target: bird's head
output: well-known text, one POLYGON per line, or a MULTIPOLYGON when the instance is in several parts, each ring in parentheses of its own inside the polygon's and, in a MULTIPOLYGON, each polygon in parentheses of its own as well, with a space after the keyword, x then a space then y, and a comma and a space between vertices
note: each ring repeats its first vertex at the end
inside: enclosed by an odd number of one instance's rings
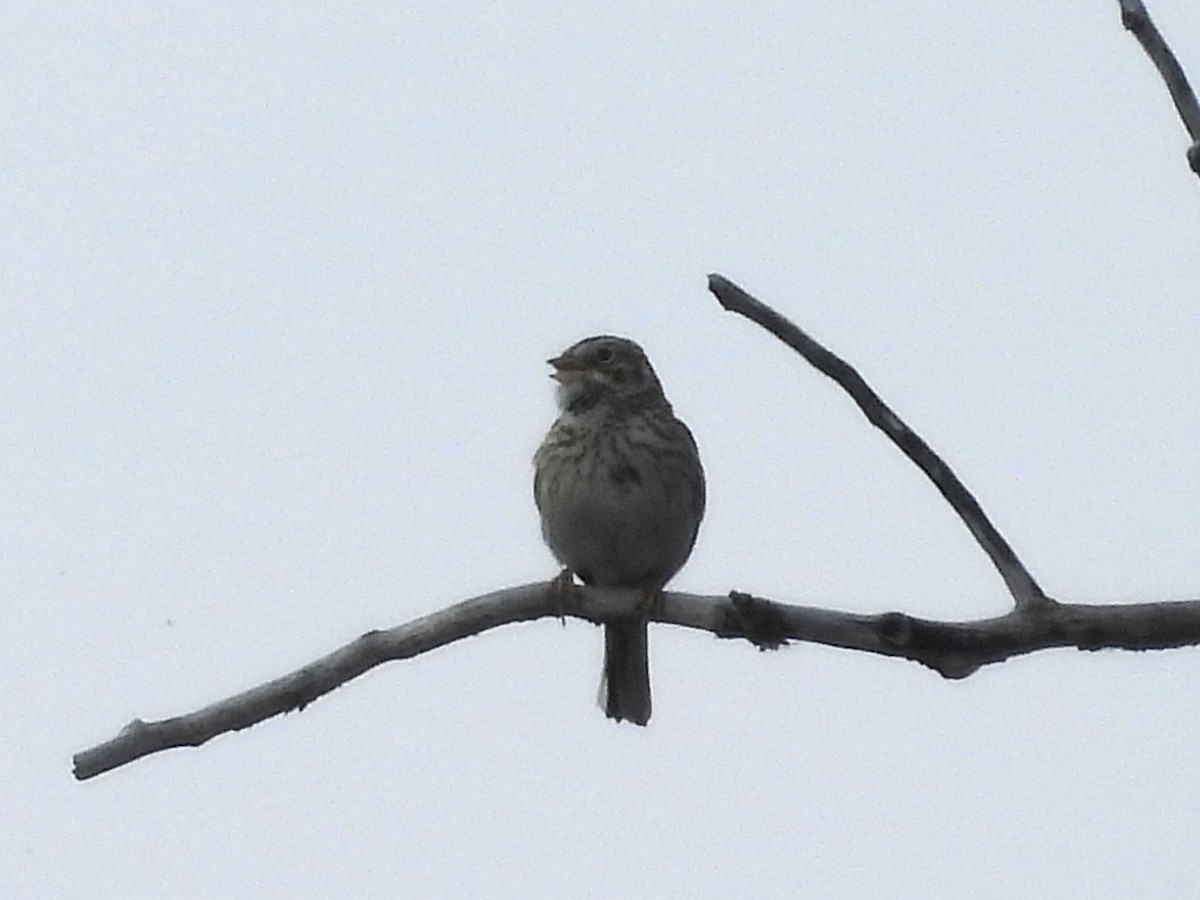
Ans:
POLYGON ((562 411, 581 412, 601 404, 632 405, 666 403, 661 385, 645 353, 638 344, 625 338, 603 335, 581 340, 548 362, 554 369, 550 376, 559 382, 558 403, 562 411))

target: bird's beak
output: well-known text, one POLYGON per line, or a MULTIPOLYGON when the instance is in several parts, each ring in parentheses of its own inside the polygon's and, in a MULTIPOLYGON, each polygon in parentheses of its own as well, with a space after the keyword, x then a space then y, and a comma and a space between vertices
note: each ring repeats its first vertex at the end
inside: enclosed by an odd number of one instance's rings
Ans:
POLYGON ((546 361, 555 369, 549 376, 564 384, 582 377, 584 369, 577 361, 563 356, 559 356, 546 361))

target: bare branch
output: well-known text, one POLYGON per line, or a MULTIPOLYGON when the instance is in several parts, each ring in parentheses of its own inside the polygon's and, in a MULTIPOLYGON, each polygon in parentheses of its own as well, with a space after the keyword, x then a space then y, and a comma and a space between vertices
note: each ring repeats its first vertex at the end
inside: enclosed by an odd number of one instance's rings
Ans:
POLYGON ((371 631, 328 655, 292 673, 189 714, 155 722, 132 721, 112 740, 74 756, 74 776, 81 781, 149 754, 174 747, 199 746, 218 734, 244 729, 279 714, 299 710, 325 694, 386 661, 407 658, 504 624, 558 614, 559 608, 544 583, 501 590, 468 600, 385 632, 371 631))
MULTIPOLYGON (((1095 606, 1057 603, 1044 594, 968 492, 937 454, 890 410, 851 366, 813 340, 796 326, 719 275, 711 275, 710 288, 724 306, 765 327, 846 389, 874 425, 882 430, 930 478, 966 524, 1000 572, 1014 598, 1016 608, 1005 616, 963 623, 930 621, 898 612, 869 615, 778 603, 735 591, 724 597, 667 592, 652 613, 652 621, 706 631, 719 637, 744 639, 763 649, 776 649, 796 640, 914 660, 949 678, 964 678, 985 665, 1050 647, 1154 649, 1200 644, 1200 600, 1150 604, 1095 606)), ((387 631, 372 631, 297 671, 189 714, 154 722, 134 720, 114 738, 74 756, 74 776, 86 780, 163 749, 201 745, 219 734, 243 729, 281 713, 297 710, 384 662, 407 658, 506 624, 551 616, 572 616, 600 624, 638 613, 644 598, 640 592, 582 587, 565 592, 552 588, 550 581, 497 590, 387 631)))
MULTIPOLYGON (((1102 606, 1059 604, 1014 612, 1002 617, 959 623, 929 621, 897 612, 867 615, 803 606, 787 605, 735 592, 727 597, 668 592, 652 620, 749 641, 763 649, 774 649, 794 640, 914 660, 949 678, 964 678, 985 665, 1050 647, 1113 648, 1136 650, 1160 649, 1200 643, 1200 601, 1102 606)), ((371 631, 327 656, 292 673, 189 714, 154 722, 132 721, 113 739, 74 756, 75 779, 86 780, 163 749, 201 745, 219 734, 243 729, 279 714, 297 710, 384 662, 407 658, 499 626, 544 617, 567 615, 598 623, 629 614, 641 600, 640 593, 581 587, 565 598, 549 591, 546 581, 498 590, 386 631, 371 631)))
POLYGON ((883 432, 931 481, 967 526, 1001 575, 1019 610, 1051 605, 1055 602, 1047 597, 1004 538, 992 524, 974 497, 935 451, 887 406, 851 365, 827 349, 786 318, 719 274, 710 274, 708 280, 710 290, 725 309, 742 315, 761 326, 798 352, 813 366, 836 382, 852 397, 869 421, 883 432))
POLYGON ((1191 169, 1200 176, 1200 105, 1182 67, 1154 23, 1142 0, 1118 0, 1123 26, 1135 36, 1158 70, 1165 83, 1180 117, 1192 140, 1187 156, 1191 169))

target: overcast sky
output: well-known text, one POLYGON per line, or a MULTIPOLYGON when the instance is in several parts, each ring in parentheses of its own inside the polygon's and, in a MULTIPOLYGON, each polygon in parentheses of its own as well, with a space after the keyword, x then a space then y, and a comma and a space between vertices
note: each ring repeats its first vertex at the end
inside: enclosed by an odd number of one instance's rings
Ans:
MULTIPOLYGON (((5 835, 0 838, 0 895, 19 898, 640 897, 1167 897, 1193 893, 1200 876, 1200 649, 1138 654, 1047 651, 951 683, 911 663, 802 644, 774 654, 663 625, 650 629, 655 713, 647 730, 607 722, 595 704, 602 640, 591 624, 548 620, 507 628, 375 671, 298 713, 76 784, 69 759, 130 721, 185 713, 307 663, 369 629, 389 627, 494 588, 553 576, 531 496, 531 456, 555 413, 545 359, 584 335, 611 331, 641 341, 699 443, 708 475, 709 513, 677 588, 711 594, 741 588, 786 602, 967 620, 1008 610, 1003 584, 937 493, 834 386, 762 330, 721 311, 704 289, 707 272, 723 272, 842 354, 954 467, 1048 592, 1063 600, 1101 602, 1200 598, 1200 286, 1200 185, 1183 158, 1188 141, 1157 75, 1109 2, 897 3, 424 4, 9 4, 0 15, 3 450, 0 558, 7 596, 0 640, 5 835)), ((1157 0, 1151 10, 1193 76, 1200 79, 1200 7, 1192 0, 1157 0)))

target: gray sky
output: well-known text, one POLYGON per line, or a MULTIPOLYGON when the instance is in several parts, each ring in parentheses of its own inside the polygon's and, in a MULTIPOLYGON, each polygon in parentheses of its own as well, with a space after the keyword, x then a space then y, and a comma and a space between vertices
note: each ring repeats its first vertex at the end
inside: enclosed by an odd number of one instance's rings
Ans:
MULTIPOLYGON (((647 730, 612 725, 596 709, 601 633, 586 623, 517 625, 374 672, 299 713, 75 784, 70 754, 110 737, 128 720, 183 713, 291 670, 371 628, 392 626, 482 591, 554 575, 531 499, 531 455, 555 412, 544 359, 590 332, 621 332, 642 342, 703 451, 711 499, 696 551, 674 586, 704 592, 746 589, 787 602, 970 619, 1009 608, 1001 581, 932 488, 828 382, 758 328, 722 312, 703 289, 707 271, 723 272, 839 351, 948 459, 1052 596, 1104 602, 1200 597, 1198 415, 1200 187, 1183 160, 1187 141, 1159 79, 1109 3, 902 3, 577 5, 420 4, 212 4, 182 12, 148 4, 10 5, 2 15, 3 404, 1 558, 8 601, 0 638, 6 822, 0 884, 4 897, 1176 897, 1196 885, 1200 653, 1039 653, 952 684, 910 663, 803 645, 776 654, 660 626, 650 632, 656 715, 647 730)), ((1161 0, 1151 9, 1193 75, 1200 78, 1200 6, 1161 0)))

